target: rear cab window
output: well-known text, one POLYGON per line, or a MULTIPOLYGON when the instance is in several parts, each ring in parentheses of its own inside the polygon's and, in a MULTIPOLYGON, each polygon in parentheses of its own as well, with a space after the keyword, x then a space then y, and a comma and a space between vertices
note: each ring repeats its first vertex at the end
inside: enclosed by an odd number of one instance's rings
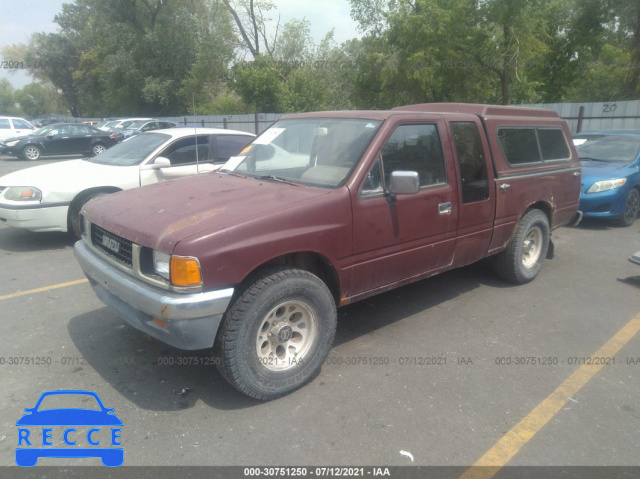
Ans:
POLYGON ((571 157, 571 151, 566 137, 562 128, 544 127, 502 127, 498 128, 498 140, 504 156, 510 167, 526 166, 556 161, 569 161, 571 157))

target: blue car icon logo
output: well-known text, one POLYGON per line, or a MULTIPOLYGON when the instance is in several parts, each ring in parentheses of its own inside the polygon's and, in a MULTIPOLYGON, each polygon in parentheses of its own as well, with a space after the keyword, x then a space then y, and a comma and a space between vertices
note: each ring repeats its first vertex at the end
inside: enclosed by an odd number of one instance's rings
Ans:
POLYGON ((17 421, 18 431, 18 446, 16 450, 16 465, 24 467, 35 466, 39 457, 56 458, 88 458, 99 457, 104 466, 115 467, 122 465, 124 460, 124 451, 121 445, 121 427, 123 423, 114 413, 114 409, 105 407, 97 394, 91 391, 75 390, 44 391, 34 407, 25 409, 26 413, 17 421), (75 400, 88 404, 94 408, 43 408, 43 401, 55 398, 57 403, 75 400))

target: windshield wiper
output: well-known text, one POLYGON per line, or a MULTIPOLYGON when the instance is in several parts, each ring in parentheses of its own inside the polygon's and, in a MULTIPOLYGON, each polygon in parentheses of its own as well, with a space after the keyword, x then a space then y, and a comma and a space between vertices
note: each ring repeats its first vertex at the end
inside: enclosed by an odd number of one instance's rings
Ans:
POLYGON ((295 186, 301 186, 300 184, 287 179, 283 178, 273 175, 264 175, 262 176, 256 177, 257 179, 264 180, 268 180, 280 182, 288 184, 295 186))

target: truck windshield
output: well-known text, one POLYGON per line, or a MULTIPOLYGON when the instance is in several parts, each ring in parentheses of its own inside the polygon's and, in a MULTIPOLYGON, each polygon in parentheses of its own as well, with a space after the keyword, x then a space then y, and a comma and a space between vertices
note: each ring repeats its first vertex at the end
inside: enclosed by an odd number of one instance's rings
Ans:
POLYGON ((640 137, 635 137, 619 135, 588 135, 580 136, 574 135, 573 139, 578 155, 581 160, 587 160, 607 162, 624 162, 628 163, 632 162, 637 158, 640 148, 640 137))
POLYGON ((283 119, 264 132, 237 156, 230 159, 219 172, 232 172, 246 176, 270 180, 282 180, 310 186, 333 188, 341 186, 346 180, 374 136, 381 122, 376 120, 327 118, 283 119))

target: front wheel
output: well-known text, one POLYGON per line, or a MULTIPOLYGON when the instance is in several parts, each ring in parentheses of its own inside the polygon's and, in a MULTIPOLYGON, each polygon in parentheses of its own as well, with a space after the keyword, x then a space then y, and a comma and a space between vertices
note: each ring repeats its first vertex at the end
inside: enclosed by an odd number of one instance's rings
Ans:
POLYGON ((33 161, 37 160, 39 159, 41 155, 41 151, 40 150, 37 146, 33 145, 28 145, 23 149, 22 156, 28 160, 33 161))
POLYGON ((215 352, 221 359, 218 367, 222 375, 238 390, 252 397, 262 400, 271 400, 287 394, 305 385, 317 375, 331 348, 336 328, 336 305, 328 288, 318 277, 304 270, 281 267, 275 267, 253 277, 235 300, 227 312, 216 339, 215 352))
POLYGON ((534 209, 527 213, 520 219, 515 232, 506 250, 497 255, 495 259, 495 269, 499 276, 512 283, 523 284, 530 282, 537 276, 547 255, 550 238, 550 231, 548 219, 544 212, 534 209))
POLYGON ((620 219, 620 224, 623 226, 628 227, 632 225, 637 217, 640 210, 640 195, 636 189, 632 188, 629 192, 625 204, 623 216, 620 219))
POLYGON ((107 195, 109 193, 103 192, 97 192, 99 193, 94 193, 78 200, 74 200, 69 207, 68 220, 68 229, 75 237, 79 239, 81 238, 82 224, 82 217, 80 213, 84 205, 93 200, 107 195))

